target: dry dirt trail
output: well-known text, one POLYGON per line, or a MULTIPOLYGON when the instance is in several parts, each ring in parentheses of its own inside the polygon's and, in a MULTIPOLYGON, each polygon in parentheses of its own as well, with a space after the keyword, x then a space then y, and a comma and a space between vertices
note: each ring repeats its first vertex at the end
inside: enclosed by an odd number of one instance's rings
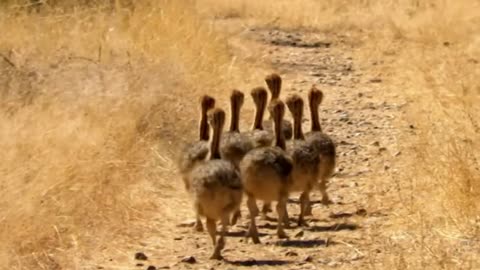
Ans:
MULTIPOLYGON (((150 230, 146 239, 134 239, 122 246, 109 246, 91 265, 97 269, 148 269, 187 269, 331 269, 349 269, 380 268, 386 258, 394 258, 396 254, 386 254, 395 249, 385 249, 391 239, 402 234, 390 225, 392 217, 399 214, 396 207, 401 201, 397 191, 399 187, 395 182, 395 175, 400 168, 396 165, 407 155, 400 151, 397 141, 397 133, 414 134, 415 128, 399 121, 405 101, 384 89, 381 74, 376 73, 376 62, 361 63, 354 57, 355 45, 348 37, 300 32, 287 32, 269 29, 246 29, 231 42, 241 50, 255 50, 260 52, 262 59, 271 65, 272 69, 282 75, 284 83, 282 97, 294 92, 304 97, 313 83, 324 92, 325 98, 321 108, 321 119, 324 130, 334 138, 338 146, 338 164, 336 174, 331 180, 329 192, 334 203, 328 207, 321 205, 317 191, 313 196, 314 205, 313 216, 308 219, 309 227, 299 228, 295 225, 287 231, 290 240, 278 240, 275 235, 275 221, 259 220, 262 245, 245 244, 244 233, 247 228, 246 209, 243 205, 244 218, 232 229, 224 253, 225 261, 208 260, 212 247, 207 233, 195 233, 191 227, 181 224, 193 217, 189 201, 178 178, 173 171, 166 169, 165 174, 175 183, 167 192, 159 191, 158 187, 151 187, 158 199, 157 203, 168 208, 157 216, 131 225, 150 230), (149 256, 147 260, 134 260, 135 252, 142 252, 149 256), (195 257, 185 260, 189 256, 195 257)), ((294 218, 298 215, 298 195, 292 195, 288 213, 294 218)), ((309 125, 309 119, 304 122, 305 130, 309 125)))

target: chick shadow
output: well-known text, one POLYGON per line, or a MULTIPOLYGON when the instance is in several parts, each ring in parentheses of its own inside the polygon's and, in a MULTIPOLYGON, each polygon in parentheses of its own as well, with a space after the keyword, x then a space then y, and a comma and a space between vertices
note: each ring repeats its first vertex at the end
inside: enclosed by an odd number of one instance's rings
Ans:
POLYGON ((321 246, 326 246, 324 247, 337 244, 333 241, 329 241, 321 239, 301 240, 293 240, 287 239, 289 240, 284 240, 276 242, 275 245, 283 247, 288 247, 307 248, 311 248, 321 246))
MULTIPOLYGON (((267 222, 265 223, 261 223, 257 226, 260 228, 272 229, 276 229, 278 220, 277 218, 267 217, 267 219, 263 220, 267 222), (270 222, 274 222, 274 224, 268 223, 270 222)), ((289 229, 294 229, 300 227, 302 227, 297 224, 298 222, 298 218, 294 217, 289 217, 289 229)), ((309 222, 328 222, 331 220, 326 219, 322 219, 309 216, 305 219, 309 222)))
POLYGON ((257 266, 281 266, 291 264, 293 263, 293 261, 285 260, 258 260, 254 259, 240 260, 235 260, 231 261, 231 260, 224 259, 224 262, 231 265, 236 266, 250 267, 257 266))
MULTIPOLYGON (((226 235, 228 237, 246 237, 247 235, 247 231, 234 231, 232 232, 227 232, 226 235)), ((258 236, 261 237, 267 236, 269 234, 265 233, 258 232, 258 236)))
MULTIPOLYGON (((326 205, 320 200, 311 200, 310 203, 312 206, 315 205, 323 205, 323 206, 328 208, 330 205, 334 205, 334 204, 338 205, 342 205, 346 204, 340 201, 332 202, 326 205)), ((287 203, 292 204, 300 204, 300 203, 299 199, 293 198, 289 198, 287 202, 287 203)))
POLYGON ((342 213, 331 213, 329 216, 330 218, 335 219, 348 218, 354 216, 354 213, 340 212, 342 213))
POLYGON ((356 230, 361 227, 360 226, 356 224, 352 223, 335 223, 335 224, 324 226, 320 226, 316 225, 308 227, 305 230, 313 232, 330 232, 347 230, 352 231, 356 230))

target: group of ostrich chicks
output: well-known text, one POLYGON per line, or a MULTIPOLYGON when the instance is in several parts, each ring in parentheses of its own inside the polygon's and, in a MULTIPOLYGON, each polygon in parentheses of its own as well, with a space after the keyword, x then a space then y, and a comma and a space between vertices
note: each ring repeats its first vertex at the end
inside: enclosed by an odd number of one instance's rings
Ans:
POLYGON ((251 131, 239 132, 240 110, 244 102, 244 94, 237 90, 233 90, 230 97, 231 105, 231 122, 229 131, 223 132, 225 121, 225 111, 215 106, 215 99, 207 95, 201 97, 201 117, 199 131, 199 140, 188 145, 179 158, 178 164, 186 189, 193 199, 194 209, 197 215, 195 227, 197 231, 202 231, 203 227, 200 217, 205 217, 207 230, 213 241, 214 249, 211 259, 222 259, 221 251, 224 247, 228 225, 235 224, 240 216, 240 207, 243 197, 246 196, 250 222, 246 237, 251 237, 254 243, 260 243, 255 218, 260 213, 255 201, 260 200, 264 202, 262 210, 263 215, 270 211, 270 202, 276 202, 276 211, 278 216, 277 233, 278 238, 287 238, 284 228, 289 228, 289 220, 287 210, 287 200, 291 192, 300 192, 300 213, 298 219, 298 226, 307 226, 304 216, 311 215, 311 208, 309 194, 317 186, 323 195, 322 203, 327 204, 329 200, 326 190, 328 180, 333 173, 335 167, 336 151, 334 141, 323 132, 319 121, 318 110, 324 94, 313 86, 308 93, 308 100, 311 116, 311 131, 305 134, 302 130, 302 122, 304 102, 298 94, 291 95, 283 102, 279 99, 282 82, 281 77, 277 74, 271 74, 264 79, 272 96, 268 106, 270 120, 262 120, 267 107, 268 91, 263 87, 256 87, 250 92, 256 108, 253 125, 251 131), (285 103, 293 118, 293 125, 285 119, 285 103), (222 227, 217 240, 216 222, 220 220, 222 227), (286 140, 291 140, 287 147, 286 140))

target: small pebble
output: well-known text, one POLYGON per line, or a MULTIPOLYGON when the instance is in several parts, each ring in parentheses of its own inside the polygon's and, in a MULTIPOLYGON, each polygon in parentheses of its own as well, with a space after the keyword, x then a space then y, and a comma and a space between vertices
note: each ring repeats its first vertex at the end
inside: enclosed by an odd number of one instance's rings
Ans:
POLYGON ((289 256, 290 257, 294 256, 298 256, 298 253, 294 251, 287 251, 285 254, 285 256, 289 256))
POLYGON ((308 262, 312 262, 313 261, 313 257, 309 255, 305 257, 303 261, 308 262))
POLYGON ((366 209, 362 208, 361 208, 357 210, 356 213, 357 215, 362 216, 366 216, 367 214, 367 213, 366 209))
POLYGON ((138 260, 148 260, 148 257, 142 252, 137 252, 135 255, 135 259, 138 260))
POLYGON ((304 231, 302 230, 297 233, 295 235, 296 238, 299 238, 304 236, 304 231))
POLYGON ((196 263, 197 262, 195 258, 196 257, 191 256, 187 256, 183 258, 182 258, 181 262, 192 264, 196 263))

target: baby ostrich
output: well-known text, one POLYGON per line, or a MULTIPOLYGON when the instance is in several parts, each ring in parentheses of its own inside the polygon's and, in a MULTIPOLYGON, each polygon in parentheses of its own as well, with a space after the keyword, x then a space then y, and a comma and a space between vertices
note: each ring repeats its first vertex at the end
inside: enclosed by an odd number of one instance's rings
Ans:
MULTIPOLYGON (((254 148, 269 146, 271 146, 273 139, 273 134, 270 132, 263 129, 263 116, 265 112, 267 102, 268 94, 266 89, 262 87, 256 87, 251 91, 251 95, 253 100, 255 104, 256 109, 253 123, 252 130, 245 133, 246 136, 248 136, 254 148)), ((239 211, 233 215, 232 224, 235 224, 237 220, 241 215, 240 211, 239 211)), ((259 212, 257 207, 255 212, 259 212)))
POLYGON ((300 198, 300 213, 298 221, 298 226, 306 225, 304 220, 305 212, 310 203, 309 196, 310 192, 316 185, 319 175, 320 157, 314 145, 305 141, 304 135, 302 131, 302 122, 304 103, 301 97, 295 94, 287 98, 286 102, 287 106, 293 117, 293 139, 291 146, 288 151, 293 161, 293 168, 292 175, 293 183, 290 191, 297 192, 302 192, 300 198))
MULTIPOLYGON (((197 163, 202 161, 207 157, 208 151, 209 129, 207 119, 207 111, 211 109, 215 106, 215 99, 207 95, 201 96, 201 114, 199 126, 199 141, 187 144, 183 150, 178 158, 177 163, 179 171, 182 175, 182 179, 188 192, 190 189, 190 183, 188 180, 188 175, 197 163)), ((194 228, 198 231, 203 231, 203 227, 201 222, 198 217, 194 228)))
POLYGON ((250 214, 250 225, 248 235, 252 238, 254 243, 260 243, 255 221, 257 215, 256 198, 267 202, 278 201, 276 208, 278 214, 277 231, 278 238, 286 238, 287 236, 284 230, 284 221, 287 214, 286 205, 291 182, 292 160, 285 151, 285 140, 282 131, 282 122, 285 112, 285 106, 281 100, 276 100, 272 102, 271 111, 274 123, 275 139, 275 145, 268 147, 262 147, 254 149, 246 154, 240 165, 240 170, 242 177, 245 192, 248 197, 247 204, 250 214))
POLYGON ((243 158, 246 153, 251 150, 254 146, 251 139, 243 133, 240 133, 239 129, 240 111, 242 106, 244 102, 244 94, 237 90, 233 90, 230 98, 231 104, 231 119, 230 130, 222 135, 222 140, 220 146, 220 153, 223 159, 230 161, 238 168, 240 162, 243 158))
POLYGON ((222 259, 221 252, 225 245, 225 236, 229 222, 229 216, 238 210, 241 203, 243 192, 242 183, 239 172, 231 162, 221 159, 219 149, 221 133, 225 122, 225 114, 223 110, 217 108, 212 110, 208 113, 209 123, 213 129, 213 133, 210 145, 209 157, 203 162, 198 164, 191 172, 189 178, 194 201, 194 208, 197 214, 206 217, 206 223, 209 234, 213 241, 214 249, 211 259, 222 259), (221 219, 222 227, 218 241, 216 235, 216 221, 221 219))
MULTIPOLYGON (((265 81, 269 89, 271 94, 271 98, 269 106, 269 110, 273 101, 279 99, 282 85, 282 80, 281 78, 278 74, 274 73, 269 75, 265 78, 265 81)), ((282 125, 282 131, 284 136, 286 140, 290 140, 292 137, 292 123, 286 120, 283 120, 282 125)), ((267 130, 272 130, 272 118, 271 115, 269 120, 264 121, 264 125, 267 130)))
POLYGON ((255 104, 256 109, 252 129, 249 133, 255 147, 260 147, 271 146, 274 138, 272 133, 264 129, 263 124, 263 118, 265 111, 267 103, 268 94, 266 89, 262 87, 256 87, 251 91, 251 95, 253 100, 255 104))
MULTIPOLYGON (((319 184, 319 188, 322 194, 322 203, 326 205, 330 203, 330 200, 326 190, 329 178, 331 177, 334 171, 336 163, 336 147, 334 141, 329 136, 322 132, 322 130, 319 119, 318 109, 323 99, 323 93, 313 86, 308 95, 310 111, 311 113, 311 132, 306 134, 306 141, 310 143, 315 147, 319 154, 320 159, 319 184)), ((307 215, 311 215, 311 207, 309 206, 306 212, 307 215)))

